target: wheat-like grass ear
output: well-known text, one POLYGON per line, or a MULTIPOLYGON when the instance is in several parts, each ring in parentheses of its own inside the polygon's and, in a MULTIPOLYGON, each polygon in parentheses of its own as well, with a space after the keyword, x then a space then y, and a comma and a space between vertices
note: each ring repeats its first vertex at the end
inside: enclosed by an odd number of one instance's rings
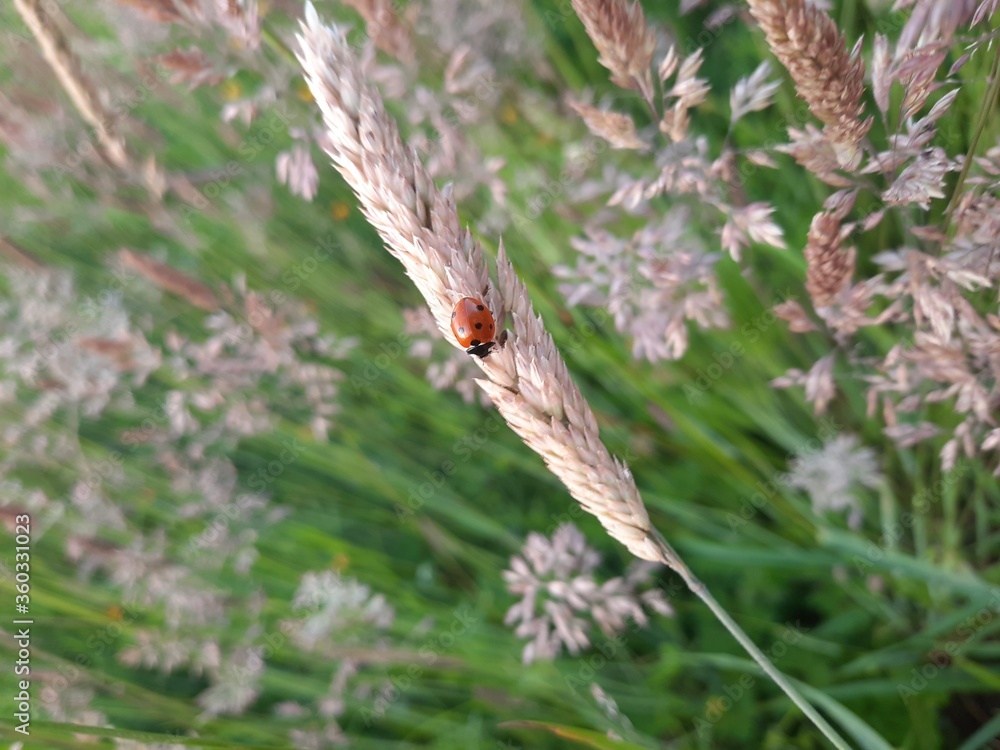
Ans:
POLYGON ((652 541, 650 521, 631 472, 625 464, 611 455, 601 440, 593 412, 575 384, 542 319, 533 310, 525 286, 515 273, 501 242, 497 263, 500 295, 510 315, 513 329, 503 349, 511 355, 513 370, 508 360, 486 361, 482 367, 488 378, 476 380, 491 398, 506 421, 525 443, 543 458, 547 466, 565 485, 584 510, 595 515, 610 535, 622 543, 637 557, 653 561, 662 561, 652 541), (502 377, 491 378, 495 370, 502 377))
POLYGON ((498 285, 491 285, 481 247, 461 225, 449 191, 439 191, 415 154, 405 146, 376 89, 365 80, 340 30, 322 25, 312 5, 308 5, 300 39, 299 58, 313 94, 325 117, 328 153, 358 197, 365 214, 422 293, 444 337, 458 347, 450 333, 450 315, 454 302, 464 296, 485 297, 500 321, 510 319, 506 339, 480 364, 485 377, 478 381, 512 429, 540 456, 585 510, 595 515, 610 534, 641 559, 659 561, 659 555, 651 543, 649 518, 627 465, 612 457, 600 439, 596 419, 572 378, 541 318, 533 310, 525 286, 517 276, 501 244, 498 265, 498 285))
POLYGON ((845 40, 835 22, 824 12, 802 0, 748 0, 751 13, 764 31, 769 47, 786 68, 794 81, 799 96, 805 100, 813 114, 827 126, 824 134, 836 151, 838 160, 843 168, 853 171, 860 161, 860 147, 872 124, 872 118, 862 119, 865 67, 858 48, 848 53, 845 40))
POLYGON ((572 0, 572 7, 582 22, 599 53, 599 62, 610 71, 612 80, 615 84, 624 88, 639 90, 648 102, 653 102, 653 90, 651 65, 656 46, 656 37, 646 22, 642 8, 637 0, 572 0))
POLYGON ((455 346, 460 346, 450 334, 450 312, 455 301, 464 296, 482 296, 509 326, 506 337, 485 360, 477 359, 485 377, 478 381, 509 425, 544 461, 586 511, 596 516, 609 534, 640 558, 664 563, 675 570, 765 671, 838 749, 847 750, 848 745, 738 626, 652 525, 629 468, 611 455, 600 439, 595 416, 574 382, 541 318, 534 312, 526 288, 499 245, 496 286, 489 279, 481 247, 461 225, 449 190, 440 191, 414 153, 406 147, 376 88, 366 80, 340 29, 322 24, 312 4, 308 2, 300 32, 298 57, 311 91, 322 111, 326 129, 325 149, 357 196, 364 213, 422 293, 443 336, 455 346))

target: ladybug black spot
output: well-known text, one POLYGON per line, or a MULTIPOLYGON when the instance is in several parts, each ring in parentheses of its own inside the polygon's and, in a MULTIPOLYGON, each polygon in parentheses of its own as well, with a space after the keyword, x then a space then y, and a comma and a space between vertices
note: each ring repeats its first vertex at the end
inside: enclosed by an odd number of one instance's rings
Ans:
POLYGON ((475 326, 476 329, 482 329, 483 325, 482 323, 476 323, 475 326))
POLYGON ((478 311, 482 311, 485 309, 483 305, 477 305, 477 309, 478 311))
POLYGON ((491 323, 489 327, 492 330, 494 327, 495 326, 491 323))
POLYGON ((451 317, 453 320, 457 315, 457 313, 456 312, 452 312, 451 317))
POLYGON ((464 335, 465 331, 464 327, 461 327, 458 329, 459 333, 464 335))

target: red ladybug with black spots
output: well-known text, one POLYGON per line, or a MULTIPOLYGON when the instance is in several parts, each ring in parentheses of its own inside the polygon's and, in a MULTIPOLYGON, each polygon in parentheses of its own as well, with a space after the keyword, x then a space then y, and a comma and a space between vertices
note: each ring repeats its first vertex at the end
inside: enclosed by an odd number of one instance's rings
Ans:
POLYGON ((495 322, 492 314, 480 300, 469 297, 464 297, 456 304, 451 316, 451 325, 452 331, 459 343, 466 348, 468 353, 484 358, 488 355, 494 345, 495 331, 495 322))

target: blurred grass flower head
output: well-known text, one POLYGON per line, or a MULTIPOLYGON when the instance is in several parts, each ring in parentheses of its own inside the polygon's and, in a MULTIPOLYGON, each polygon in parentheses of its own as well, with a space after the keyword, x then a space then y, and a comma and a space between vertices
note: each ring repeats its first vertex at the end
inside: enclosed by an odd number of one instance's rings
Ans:
POLYGON ((340 643, 346 637, 358 638, 373 631, 384 631, 391 627, 395 617, 394 609, 383 595, 375 593, 367 586, 352 578, 344 577, 340 572, 329 571, 309 572, 303 575, 300 585, 292 601, 293 612, 302 614, 294 626, 293 637, 298 644, 307 651, 319 648, 336 637, 340 643))
POLYGON ((883 480, 874 451, 867 447, 860 446, 857 437, 852 435, 838 435, 830 440, 818 451, 793 458, 788 479, 788 485, 805 490, 811 499, 814 512, 818 514, 847 511, 848 525, 853 529, 860 528, 863 518, 863 511, 858 494, 861 488, 878 488, 883 480))
POLYGON ((630 619, 644 628, 649 622, 646 610, 672 616, 673 610, 660 589, 652 587, 652 576, 661 566, 644 561, 634 561, 625 576, 611 578, 599 584, 596 574, 602 556, 588 545, 581 531, 574 524, 562 524, 550 538, 535 532, 529 534, 520 554, 511 558, 510 567, 503 575, 509 592, 523 597, 506 612, 504 623, 516 626, 514 634, 529 641, 524 647, 522 657, 526 664, 538 660, 554 660, 564 649, 575 656, 591 645, 589 633, 595 623, 608 638, 624 632, 630 619))

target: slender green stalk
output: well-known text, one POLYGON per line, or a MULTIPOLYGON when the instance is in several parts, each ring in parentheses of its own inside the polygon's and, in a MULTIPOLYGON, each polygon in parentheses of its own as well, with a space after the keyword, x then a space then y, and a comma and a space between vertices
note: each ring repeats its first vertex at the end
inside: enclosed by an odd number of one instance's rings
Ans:
POLYGON ((1000 92, 1000 49, 998 49, 994 57, 989 77, 987 92, 981 102, 976 125, 969 148, 946 211, 944 229, 947 232, 959 199, 962 194, 962 188, 971 168, 976 151, 990 114, 1000 92))
POLYGON ((261 21, 261 34, 263 39, 282 57, 288 62, 296 64, 297 62, 294 51, 286 44, 270 26, 266 21, 261 21))
POLYGON ((657 532, 655 536, 657 546, 662 555, 663 562, 680 575, 689 589, 704 602, 720 622, 762 669, 838 750, 850 750, 850 746, 824 718, 774 665, 711 594, 706 586, 698 579, 666 540, 657 532))

